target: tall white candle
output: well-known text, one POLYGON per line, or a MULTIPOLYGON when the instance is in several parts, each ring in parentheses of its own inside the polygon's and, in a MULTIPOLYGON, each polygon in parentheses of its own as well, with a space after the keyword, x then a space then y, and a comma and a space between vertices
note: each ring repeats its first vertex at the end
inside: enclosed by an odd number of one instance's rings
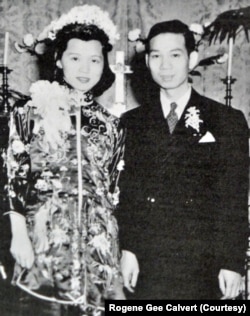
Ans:
POLYGON ((5 35, 5 40, 4 51, 4 55, 3 62, 4 66, 7 66, 8 57, 9 41, 9 32, 6 32, 5 35))
POLYGON ((124 67, 124 52, 122 51, 117 51, 116 54, 116 64, 118 67, 116 74, 116 94, 115 92, 116 98, 116 102, 119 103, 124 103, 124 69, 122 69, 124 67), (122 68, 120 69, 118 68, 122 68))
POLYGON ((229 40, 229 50, 228 65, 228 71, 227 76, 230 77, 232 73, 232 63, 233 47, 233 37, 230 37, 229 40))

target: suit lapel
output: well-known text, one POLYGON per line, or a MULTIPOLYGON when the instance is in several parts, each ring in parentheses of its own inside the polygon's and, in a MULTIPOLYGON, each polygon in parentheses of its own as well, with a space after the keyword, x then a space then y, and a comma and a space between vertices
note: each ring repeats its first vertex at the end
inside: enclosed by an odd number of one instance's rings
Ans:
POLYGON ((203 119, 202 110, 202 106, 199 94, 194 90, 192 88, 190 99, 183 112, 181 117, 178 122, 172 134, 170 134, 167 122, 163 115, 160 99, 160 95, 159 91, 154 96, 148 100, 147 105, 142 111, 142 122, 144 126, 145 136, 150 139, 150 142, 161 142, 167 146, 170 149, 171 146, 176 146, 178 145, 183 146, 186 144, 198 143, 200 138, 204 135, 205 131, 203 122, 199 124, 200 129, 199 132, 191 126, 187 126, 187 116, 190 110, 190 108, 194 108, 199 111, 198 119, 203 119))
POLYGON ((193 143, 197 142, 198 144, 199 139, 204 135, 205 131, 204 127, 203 116, 200 99, 199 95, 196 91, 192 89, 190 99, 183 112, 174 130, 173 135, 177 137, 180 141, 184 141, 189 143, 193 143), (197 111, 197 120, 201 120, 198 125, 199 127, 197 130, 195 125, 189 124, 188 119, 189 118, 191 109, 197 111))
POLYGON ((146 137, 149 137, 153 142, 157 141, 161 138, 165 138, 170 135, 168 126, 165 118, 164 118, 162 110, 159 95, 160 94, 156 95, 154 96, 156 97, 149 99, 146 106, 143 110, 142 117, 142 124, 143 124, 145 129, 144 129, 146 137))

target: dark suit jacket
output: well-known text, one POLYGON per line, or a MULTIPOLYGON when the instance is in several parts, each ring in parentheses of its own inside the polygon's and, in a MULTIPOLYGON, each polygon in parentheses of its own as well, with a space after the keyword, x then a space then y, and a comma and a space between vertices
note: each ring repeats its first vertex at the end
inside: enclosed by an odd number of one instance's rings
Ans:
POLYGON ((169 132, 166 121, 163 116, 158 91, 147 100, 144 105, 127 113, 124 119, 128 129, 125 157, 125 169, 121 182, 120 208, 116 211, 120 228, 120 237, 122 248, 137 254, 140 266, 139 282, 134 298, 171 299, 214 299, 219 298, 217 275, 221 268, 244 273, 244 263, 247 246, 248 222, 248 127, 242 112, 204 97, 192 90, 191 97, 172 135, 169 132), (193 124, 187 117, 193 109, 199 111, 193 124), (214 142, 199 142, 202 138, 208 131, 214 142), (202 120, 196 130, 197 119, 202 120))

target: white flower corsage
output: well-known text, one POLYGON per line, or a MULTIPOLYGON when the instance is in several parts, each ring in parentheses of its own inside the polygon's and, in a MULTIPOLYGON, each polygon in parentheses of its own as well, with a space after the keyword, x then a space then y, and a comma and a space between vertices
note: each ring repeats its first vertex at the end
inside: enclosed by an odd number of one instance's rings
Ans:
POLYGON ((200 119, 200 110, 194 106, 189 108, 188 107, 187 113, 185 115, 185 127, 187 127, 188 129, 189 126, 194 129, 199 133, 200 131, 200 124, 203 123, 203 120, 200 119))
POLYGON ((61 137, 61 133, 66 133, 70 132, 71 126, 71 122, 69 114, 70 108, 69 101, 69 92, 65 87, 61 86, 56 82, 49 83, 49 81, 41 80, 32 84, 30 90, 31 97, 31 101, 27 103, 27 106, 32 107, 34 111, 35 119, 35 124, 33 132, 37 134, 41 130, 46 131, 46 139, 50 144, 53 148, 57 148, 58 144, 60 147, 64 142, 63 138, 61 137))

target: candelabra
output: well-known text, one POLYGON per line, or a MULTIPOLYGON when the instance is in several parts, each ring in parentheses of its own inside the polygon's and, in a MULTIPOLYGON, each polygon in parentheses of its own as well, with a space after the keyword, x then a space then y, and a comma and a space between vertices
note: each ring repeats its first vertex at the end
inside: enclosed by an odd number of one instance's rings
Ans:
POLYGON ((9 97, 8 80, 8 75, 12 70, 7 67, 8 66, 3 65, 1 66, 0 67, 0 73, 2 73, 2 102, 0 108, 0 113, 4 115, 7 115, 9 112, 10 106, 9 101, 9 97))
MULTIPOLYGON (((8 67, 4 65, 0 65, 0 73, 2 73, 2 86, 0 90, 0 94, 2 98, 2 99, 0 103, 0 127, 1 125, 0 132, 0 155, 1 155, 3 151, 7 148, 9 131, 8 122, 9 122, 10 104, 9 102, 10 98, 10 93, 8 87, 8 75, 12 70, 8 69, 8 67)), ((0 184, 0 201, 2 201, 1 198, 2 193, 3 189, 2 183, 3 179, 3 165, 2 156, 0 159, 0 179, 1 177, 0 184)))
POLYGON ((233 97, 232 96, 231 91, 232 93, 232 89, 231 85, 235 83, 236 79, 231 77, 232 76, 228 76, 225 78, 220 80, 226 85, 226 97, 225 95, 226 104, 227 106, 231 106, 231 101, 233 97))

